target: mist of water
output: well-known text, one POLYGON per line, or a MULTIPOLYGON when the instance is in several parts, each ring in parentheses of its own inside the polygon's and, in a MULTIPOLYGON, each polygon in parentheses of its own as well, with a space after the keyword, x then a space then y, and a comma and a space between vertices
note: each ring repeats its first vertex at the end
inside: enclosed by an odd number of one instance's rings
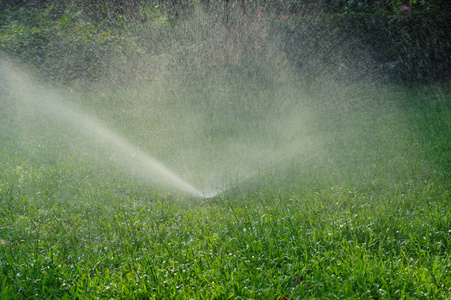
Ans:
POLYGON ((9 82, 8 88, 12 97, 17 101, 19 106, 25 105, 41 118, 50 118, 64 122, 71 127, 70 130, 79 132, 100 144, 109 145, 114 148, 114 152, 120 152, 126 159, 129 168, 133 169, 135 174, 145 176, 160 184, 175 188, 192 196, 208 198, 213 197, 218 192, 208 191, 200 191, 177 175, 160 162, 129 142, 123 137, 116 133, 94 118, 86 113, 68 103, 64 103, 63 97, 59 94, 48 91, 44 91, 25 79, 10 66, 5 66, 1 68, 3 83, 9 82))
MULTIPOLYGON (((265 39, 265 31, 256 24, 239 32, 231 31, 211 20, 200 18, 178 28, 180 37, 207 42, 198 47, 196 43, 186 45, 178 40, 166 42, 167 52, 156 58, 153 54, 144 55, 129 66, 120 66, 120 59, 111 58, 111 69, 106 70, 105 79, 123 76, 125 85, 107 82, 96 86, 93 93, 82 92, 70 97, 58 88, 25 78, 27 74, 18 67, 4 63, 0 68, 1 89, 5 89, 21 109, 30 111, 19 121, 33 127, 33 119, 47 119, 53 122, 48 129, 51 133, 63 130, 73 133, 119 157, 116 161, 128 173, 197 197, 210 198, 238 184, 269 173, 292 168, 295 175, 314 182, 329 181, 332 186, 341 180, 371 182, 382 173, 403 173, 410 161, 402 154, 408 142, 403 130, 403 117, 392 103, 384 102, 383 92, 372 79, 356 80, 362 73, 346 78, 346 64, 342 59, 351 43, 342 36, 325 36, 341 47, 327 48, 317 43, 317 38, 305 39, 299 42, 300 49, 280 49, 277 40, 265 39), (290 58, 304 64, 302 71, 290 64, 290 58), (254 53, 249 57, 245 50, 249 45, 254 53), (315 54, 323 50, 327 57, 315 54), (142 83, 144 76, 153 79, 142 83), (106 116, 95 116, 99 111, 106 116), (99 102, 96 108, 91 102, 99 102)), ((34 128, 28 136, 43 134, 44 129, 34 128)), ((155 41, 150 38, 142 41, 150 47, 155 41)), ((306 26, 305 36, 309 37, 312 27, 306 26)))

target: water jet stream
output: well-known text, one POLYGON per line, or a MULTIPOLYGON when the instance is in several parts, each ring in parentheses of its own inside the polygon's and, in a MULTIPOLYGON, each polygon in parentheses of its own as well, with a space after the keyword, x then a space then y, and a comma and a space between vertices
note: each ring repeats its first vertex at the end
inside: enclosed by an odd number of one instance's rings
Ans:
POLYGON ((170 187, 175 188, 194 197, 209 198, 217 194, 217 192, 206 194, 200 191, 177 175, 160 162, 147 154, 130 143, 118 134, 112 131, 99 121, 78 109, 67 103, 63 103, 63 97, 55 93, 48 92, 44 92, 34 85, 26 80, 17 72, 12 71, 10 67, 6 67, 10 76, 1 73, 2 77, 8 77, 9 87, 12 93, 18 101, 23 101, 26 106, 32 108, 34 113, 38 113, 43 116, 48 115, 52 118, 62 121, 91 139, 95 139, 97 143, 108 144, 121 152, 123 156, 127 158, 127 165, 136 173, 152 179, 158 183, 170 187))

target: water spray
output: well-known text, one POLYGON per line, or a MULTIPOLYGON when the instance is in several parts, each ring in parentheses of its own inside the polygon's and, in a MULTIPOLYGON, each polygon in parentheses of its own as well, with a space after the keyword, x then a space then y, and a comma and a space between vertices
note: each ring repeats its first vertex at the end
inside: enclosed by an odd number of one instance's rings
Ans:
POLYGON ((13 71, 13 67, 4 65, 1 69, 6 69, 10 76, 3 74, 8 80, 10 89, 19 101, 23 101, 28 105, 38 106, 33 113, 49 114, 72 127, 72 129, 76 130, 100 143, 109 144, 124 155, 123 156, 127 158, 127 162, 135 173, 145 176, 162 185, 173 188, 186 193, 192 196, 208 199, 218 194, 217 191, 202 192, 189 183, 184 180, 159 161, 136 147, 121 136, 110 129, 99 121, 78 109, 62 101, 63 97, 55 93, 44 93, 35 86, 26 80, 17 72, 13 71))

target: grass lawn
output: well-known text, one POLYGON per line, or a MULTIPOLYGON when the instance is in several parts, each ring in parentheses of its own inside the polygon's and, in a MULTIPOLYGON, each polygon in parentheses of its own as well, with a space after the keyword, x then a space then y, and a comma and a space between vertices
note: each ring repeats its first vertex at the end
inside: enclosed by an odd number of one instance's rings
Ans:
POLYGON ((126 168, 126 157, 120 157, 125 163, 114 163, 114 151, 64 124, 64 118, 55 120, 23 109, 4 91, 0 98, 0 298, 197 299, 333 299, 446 299, 451 297, 451 91, 448 85, 400 86, 380 85, 369 90, 362 87, 348 88, 341 92, 331 88, 324 90, 299 84, 288 89, 251 89, 237 83, 208 89, 198 84, 137 90, 131 97, 129 91, 66 97, 65 102, 74 102, 194 183, 227 181, 223 192, 211 199, 197 199, 161 187, 126 168), (151 103, 144 101, 149 93, 155 100, 151 103), (207 155, 210 161, 196 166, 207 155), (241 155, 253 148, 253 155, 241 155), (195 145, 203 145, 198 153, 195 145), (146 139, 151 131, 153 139, 146 139), (256 99, 283 99, 262 101, 256 99))

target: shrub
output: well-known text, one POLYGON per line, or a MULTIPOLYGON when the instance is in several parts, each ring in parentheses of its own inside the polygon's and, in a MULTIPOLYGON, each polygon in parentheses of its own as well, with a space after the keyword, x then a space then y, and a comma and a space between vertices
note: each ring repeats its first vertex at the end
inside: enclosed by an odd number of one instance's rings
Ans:
POLYGON ((33 16, 34 22, 22 22, 25 16, 0 27, 0 49, 10 56, 36 69, 41 79, 61 83, 70 86, 104 80, 114 80, 114 78, 107 78, 112 71, 125 67, 133 69, 128 65, 132 63, 129 58, 144 54, 133 38, 117 31, 109 30, 102 30, 89 23, 77 24, 76 13, 67 12, 57 20, 42 22, 34 26, 30 25, 36 22, 43 15, 33 16))
POLYGON ((280 41, 289 59, 302 75, 307 75, 322 72, 340 75, 361 77, 371 74, 379 75, 382 79, 397 80, 448 80, 451 76, 451 59, 449 55, 451 51, 451 44, 449 40, 450 26, 445 12, 431 11, 398 14, 389 13, 379 14, 351 14, 333 15, 321 18, 304 17, 294 18, 286 22, 280 21, 273 22, 271 29, 272 34, 282 37, 280 41), (328 70, 319 71, 318 65, 328 65, 328 70))

